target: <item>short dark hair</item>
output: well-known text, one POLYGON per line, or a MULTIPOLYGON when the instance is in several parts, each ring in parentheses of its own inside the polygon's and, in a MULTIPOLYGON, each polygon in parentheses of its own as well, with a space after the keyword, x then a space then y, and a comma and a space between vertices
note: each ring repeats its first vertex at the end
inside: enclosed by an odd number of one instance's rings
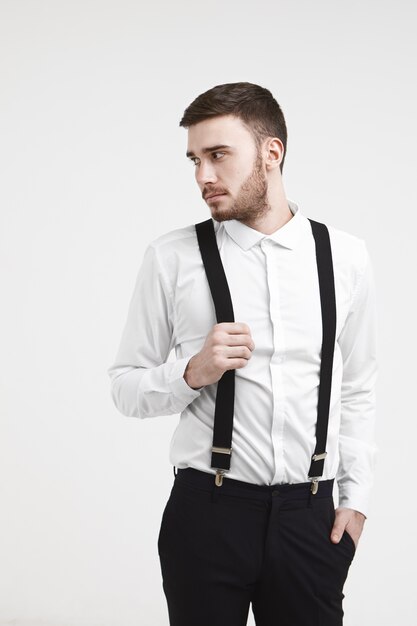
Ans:
POLYGON ((204 120, 217 116, 231 114, 241 119, 241 120, 252 134, 258 148, 263 140, 268 137, 277 137, 282 141, 284 148, 284 153, 280 168, 282 173, 286 153, 287 141, 287 129, 283 113, 278 103, 274 98, 269 90, 258 85, 247 82, 239 82, 218 85, 201 94, 187 107, 181 120, 179 126, 187 128, 204 120))

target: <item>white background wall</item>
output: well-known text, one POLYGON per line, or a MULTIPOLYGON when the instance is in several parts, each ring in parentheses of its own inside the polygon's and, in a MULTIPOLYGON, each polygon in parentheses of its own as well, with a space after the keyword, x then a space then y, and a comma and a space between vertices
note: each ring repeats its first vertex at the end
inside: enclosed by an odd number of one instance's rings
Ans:
POLYGON ((245 80, 268 87, 284 109, 290 135, 283 179, 288 197, 298 203, 304 214, 365 238, 374 264, 379 303, 378 464, 372 509, 345 587, 345 626, 415 624, 416 490, 415 321, 416 207, 416 4, 410 0, 222 1, 34 0, 0 0, 1 301, 0 574, 0 624, 18 626, 167 626, 168 620, 156 544, 162 512, 174 477, 167 453, 178 415, 141 421, 121 416, 112 405, 106 371, 114 359, 145 245, 159 234, 210 217, 185 157, 186 131, 177 126, 185 108, 198 94, 217 84, 245 80))

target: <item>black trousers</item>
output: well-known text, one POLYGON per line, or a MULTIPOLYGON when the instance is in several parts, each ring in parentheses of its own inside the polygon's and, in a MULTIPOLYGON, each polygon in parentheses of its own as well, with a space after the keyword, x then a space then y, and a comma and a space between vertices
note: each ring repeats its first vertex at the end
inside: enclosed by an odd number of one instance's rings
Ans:
POLYGON ((260 486, 225 478, 221 487, 214 486, 214 475, 191 468, 178 471, 162 519, 158 540, 158 547, 163 583, 171 626, 243 626, 247 624, 248 611, 251 604, 257 626, 341 626, 343 619, 343 588, 355 550, 355 544, 346 530, 338 545, 331 542, 330 535, 335 516, 333 496, 333 480, 320 481, 318 493, 311 495, 310 482, 290 485, 260 486))

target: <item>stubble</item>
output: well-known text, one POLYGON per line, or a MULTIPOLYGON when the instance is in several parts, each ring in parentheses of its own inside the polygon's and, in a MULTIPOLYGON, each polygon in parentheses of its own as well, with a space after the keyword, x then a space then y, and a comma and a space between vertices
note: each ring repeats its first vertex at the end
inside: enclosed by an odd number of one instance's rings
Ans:
POLYGON ((267 180, 262 168, 262 158, 260 153, 258 152, 252 172, 244 182, 241 187, 234 203, 229 208, 222 208, 222 201, 211 203, 211 207, 212 216, 215 220, 220 222, 234 219, 246 223, 251 222, 265 215, 271 208, 269 204, 267 195, 268 189, 267 180))

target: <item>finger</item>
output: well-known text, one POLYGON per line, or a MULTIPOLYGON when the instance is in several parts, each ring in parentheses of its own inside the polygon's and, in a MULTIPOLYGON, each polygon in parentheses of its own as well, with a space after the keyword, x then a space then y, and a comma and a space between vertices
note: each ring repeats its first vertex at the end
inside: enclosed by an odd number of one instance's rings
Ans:
POLYGON ((249 326, 245 323, 241 322, 222 322, 216 325, 224 328, 222 329, 231 334, 250 334, 250 330, 249 326))
POLYGON ((339 543, 344 532, 346 525, 342 520, 338 519, 336 519, 333 526, 331 533, 331 541, 334 543, 339 543))
POLYGON ((253 351, 255 345, 251 337, 248 337, 248 335, 238 334, 228 334, 228 346, 246 346, 253 351))
POLYGON ((227 366, 223 369, 227 370, 231 370, 238 369, 245 367, 248 363, 248 359, 242 358, 228 358, 227 361, 227 366))
POLYGON ((250 349, 246 346, 238 345, 240 346, 226 346, 226 356, 228 359, 233 358, 242 358, 247 359, 251 358, 251 353, 250 349))

